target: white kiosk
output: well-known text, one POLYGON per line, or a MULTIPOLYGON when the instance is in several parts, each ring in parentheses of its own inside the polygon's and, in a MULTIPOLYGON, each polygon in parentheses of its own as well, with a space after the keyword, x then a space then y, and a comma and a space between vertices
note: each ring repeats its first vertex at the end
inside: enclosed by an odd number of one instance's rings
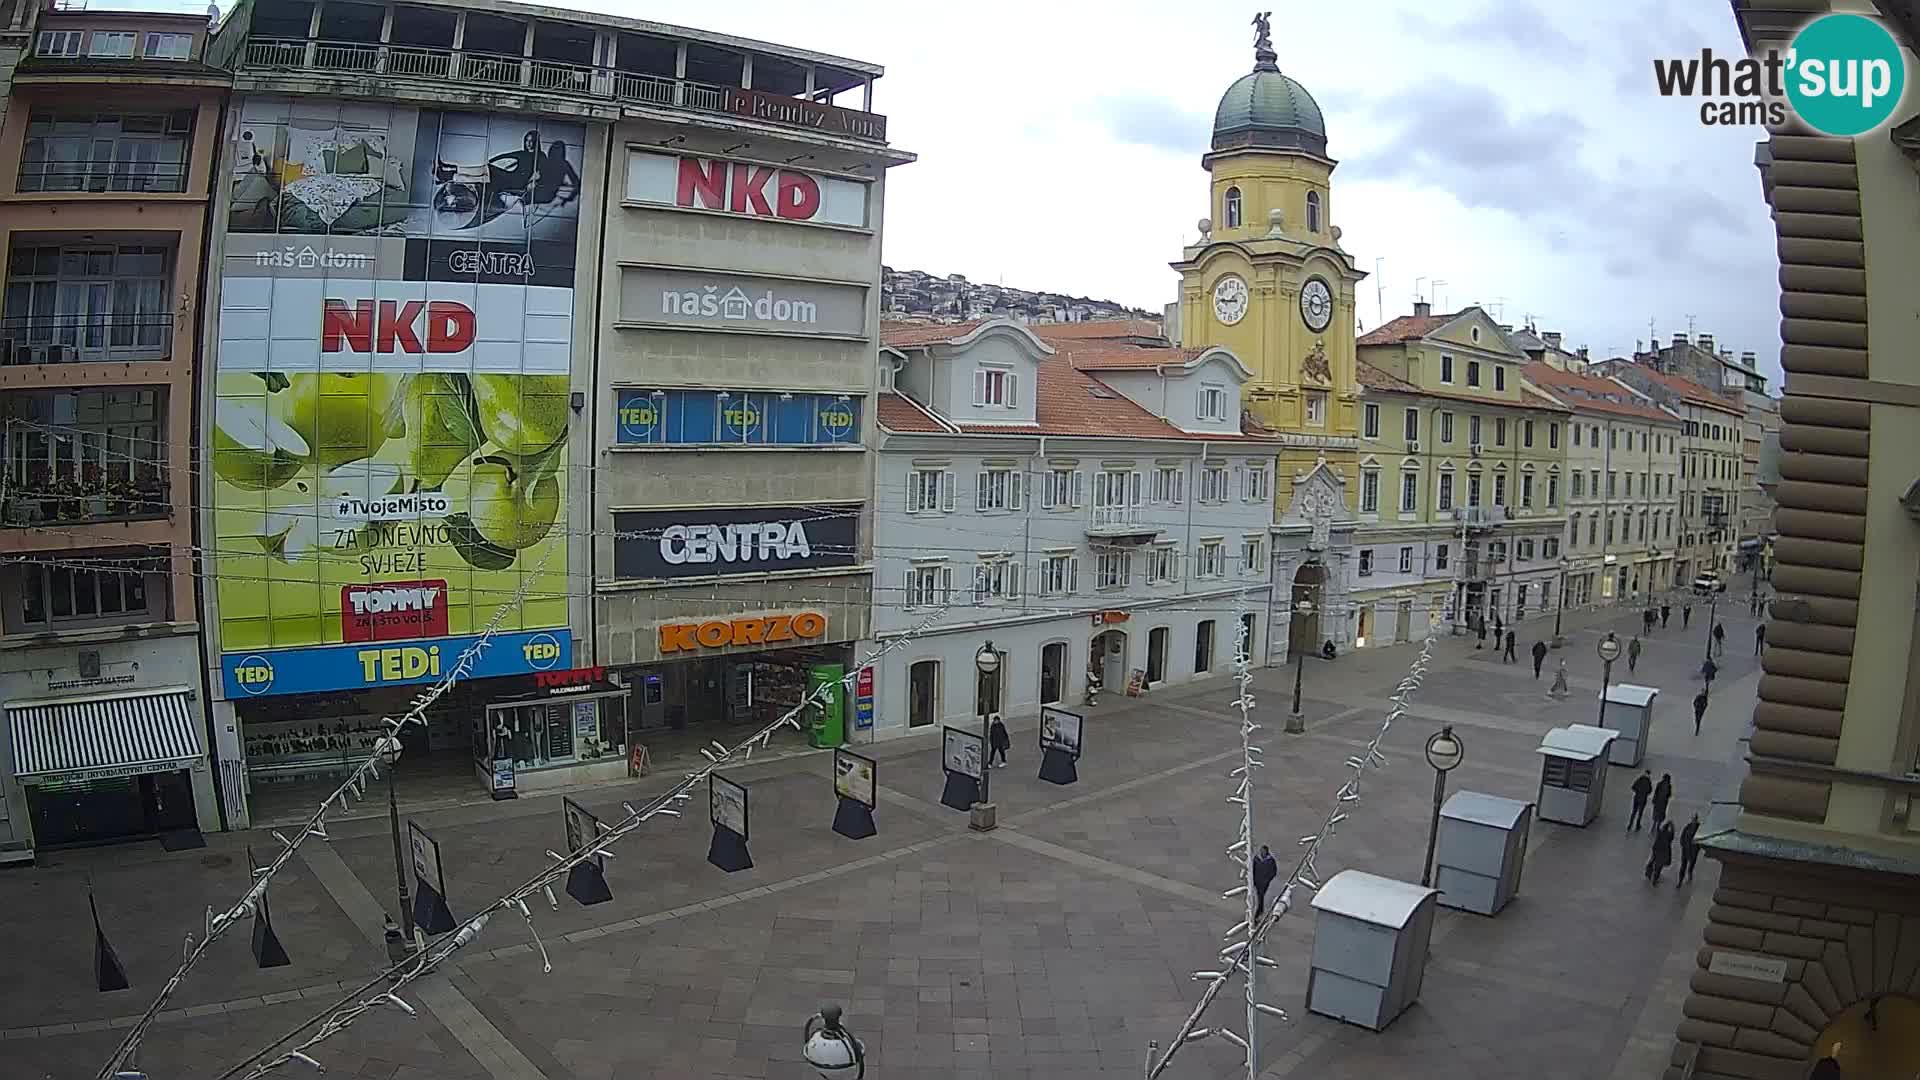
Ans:
POLYGON ((1654 703, 1660 692, 1657 688, 1633 684, 1613 683, 1605 691, 1605 727, 1618 732, 1618 737, 1610 747, 1610 764, 1634 767, 1641 764, 1650 735, 1651 717, 1654 703))
POLYGON ((1382 1030, 1417 999, 1422 983, 1436 905, 1435 890, 1350 869, 1331 877, 1311 900, 1318 914, 1306 998, 1311 1011, 1377 1031, 1382 1030))
POLYGON ((1533 803, 1469 791, 1459 791, 1448 798, 1441 811, 1434 882, 1442 905, 1489 916, 1497 914, 1518 892, 1533 812, 1533 803))
POLYGON ((1584 827, 1599 816, 1603 803, 1607 770, 1601 766, 1610 745, 1618 736, 1618 732, 1594 726, 1577 724, 1549 730, 1537 752, 1543 756, 1543 770, 1538 802, 1538 816, 1542 820, 1584 827))

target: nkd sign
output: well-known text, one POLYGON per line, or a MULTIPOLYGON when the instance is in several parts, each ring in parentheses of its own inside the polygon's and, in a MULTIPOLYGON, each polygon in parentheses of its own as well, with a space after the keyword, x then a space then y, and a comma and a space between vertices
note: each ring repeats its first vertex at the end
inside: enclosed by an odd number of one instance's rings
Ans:
POLYGON ((629 151, 625 198, 633 202, 794 222, 866 228, 868 184, 758 163, 634 151, 629 151))

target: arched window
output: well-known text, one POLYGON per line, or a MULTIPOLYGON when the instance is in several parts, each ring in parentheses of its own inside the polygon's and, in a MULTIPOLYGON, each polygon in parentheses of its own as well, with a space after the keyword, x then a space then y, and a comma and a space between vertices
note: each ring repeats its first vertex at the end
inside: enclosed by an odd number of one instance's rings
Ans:
POLYGON ((1307 227, 1310 232, 1317 233, 1321 231, 1321 201, 1318 192, 1309 192, 1306 197, 1306 207, 1307 227))
POLYGON ((1225 194, 1224 217, 1226 228, 1239 228, 1242 224, 1242 199, 1240 190, 1237 186, 1228 188, 1225 194))

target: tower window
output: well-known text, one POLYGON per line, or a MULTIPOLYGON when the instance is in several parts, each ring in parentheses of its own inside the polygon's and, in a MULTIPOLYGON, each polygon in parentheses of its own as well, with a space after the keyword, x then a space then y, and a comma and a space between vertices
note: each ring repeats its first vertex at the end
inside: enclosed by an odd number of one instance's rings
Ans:
POLYGON ((1242 224, 1242 197, 1239 187, 1229 187, 1225 193, 1224 220, 1227 228, 1239 228, 1242 224))
POLYGON ((1307 227, 1310 232, 1317 233, 1321 231, 1321 201, 1318 192, 1309 192, 1306 197, 1306 211, 1307 227))

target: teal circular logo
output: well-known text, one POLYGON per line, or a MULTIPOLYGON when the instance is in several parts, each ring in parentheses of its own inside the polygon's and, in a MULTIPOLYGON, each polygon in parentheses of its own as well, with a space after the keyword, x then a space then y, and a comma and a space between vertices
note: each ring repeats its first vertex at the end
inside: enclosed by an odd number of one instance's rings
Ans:
POLYGON ((1898 42, 1881 24, 1867 17, 1851 14, 1830 14, 1810 22, 1795 36, 1787 63, 1786 95, 1802 121, 1819 132, 1836 136, 1855 136, 1872 130, 1887 122, 1904 95, 1906 70, 1898 42))

